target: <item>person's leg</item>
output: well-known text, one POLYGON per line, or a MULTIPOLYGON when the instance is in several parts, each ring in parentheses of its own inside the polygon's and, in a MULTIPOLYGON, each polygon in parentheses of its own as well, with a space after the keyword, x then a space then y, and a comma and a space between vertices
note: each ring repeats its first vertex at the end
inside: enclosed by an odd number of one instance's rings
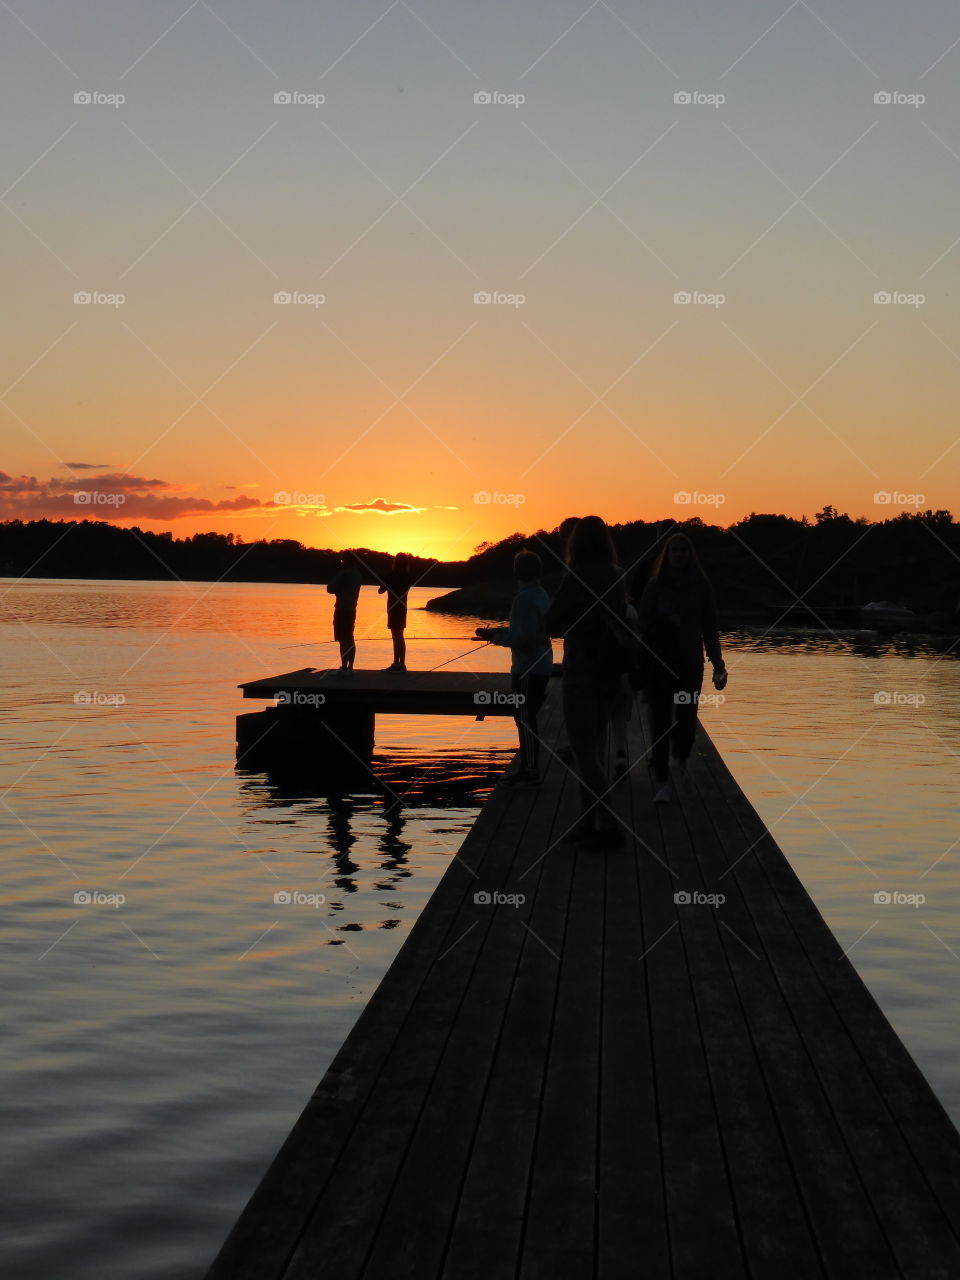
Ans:
POLYGON ((671 728, 673 716, 673 684, 665 677, 658 674, 651 681, 648 691, 648 709, 651 744, 648 753, 657 784, 664 784, 669 778, 669 759, 671 728))
POLYGON ((584 831, 596 830, 598 825, 598 803, 609 785, 600 761, 601 730, 605 723, 597 698, 585 693, 565 691, 563 701, 568 736, 578 779, 581 804, 580 825, 584 831))
POLYGON ((532 674, 526 677, 526 700, 524 707, 526 714, 526 724, 530 742, 530 768, 534 773, 538 772, 540 757, 540 744, 538 715, 546 696, 550 676, 532 674))
POLYGON ((681 672, 675 710, 675 720, 671 737, 671 753, 678 764, 685 769, 695 738, 698 710, 698 702, 703 680, 703 665, 699 666, 688 668, 681 672))

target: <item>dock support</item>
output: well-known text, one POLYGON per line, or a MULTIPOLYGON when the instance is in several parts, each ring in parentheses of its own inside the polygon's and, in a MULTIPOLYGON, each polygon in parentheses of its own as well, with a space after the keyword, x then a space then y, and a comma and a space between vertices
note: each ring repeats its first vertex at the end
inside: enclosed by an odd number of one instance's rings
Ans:
POLYGON ((237 762, 241 767, 259 770, 276 765, 355 765, 359 762, 368 763, 373 754, 375 714, 361 707, 339 712, 289 707, 276 707, 257 712, 238 715, 236 723, 237 762))

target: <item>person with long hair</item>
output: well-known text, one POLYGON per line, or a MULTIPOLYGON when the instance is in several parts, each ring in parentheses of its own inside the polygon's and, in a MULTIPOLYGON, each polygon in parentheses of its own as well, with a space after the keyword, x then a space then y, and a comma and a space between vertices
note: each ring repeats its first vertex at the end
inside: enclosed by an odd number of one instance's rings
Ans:
POLYGON ((546 624, 550 635, 564 638, 562 704, 570 747, 579 784, 581 813, 570 835, 588 848, 613 848, 626 842, 623 830, 605 799, 609 784, 602 757, 611 715, 619 690, 622 667, 616 629, 625 627, 626 598, 622 574, 608 527, 599 515, 580 518, 570 534, 566 555, 567 572, 548 611, 546 624))
POLYGON ((405 660, 406 648, 404 635, 407 619, 407 599, 409 590, 412 584, 412 573, 410 567, 410 557, 402 552, 396 555, 391 569, 383 574, 377 594, 387 593, 387 625, 391 635, 393 648, 393 663, 385 670, 406 671, 405 660))
POLYGON ((639 602, 639 628, 645 644, 648 669, 648 702, 651 739, 650 758, 655 780, 655 803, 672 801, 674 792, 670 779, 671 755, 682 779, 696 734, 698 704, 704 676, 704 648, 712 665, 714 687, 721 691, 728 681, 718 634, 714 592, 690 540, 683 532, 670 535, 659 556, 639 602))

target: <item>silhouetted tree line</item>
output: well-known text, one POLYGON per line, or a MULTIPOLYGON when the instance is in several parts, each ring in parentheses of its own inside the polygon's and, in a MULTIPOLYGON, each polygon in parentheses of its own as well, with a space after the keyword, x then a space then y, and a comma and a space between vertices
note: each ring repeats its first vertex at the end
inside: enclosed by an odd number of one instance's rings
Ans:
MULTIPOLYGON (((338 571, 340 550, 308 548, 294 539, 244 541, 232 534, 202 533, 176 539, 171 532, 155 533, 137 528, 126 529, 106 522, 86 520, 75 522, 41 520, 25 522, 16 520, 0 523, 0 574, 44 577, 160 580, 325 583, 338 571)), ((423 584, 443 587, 452 584, 451 572, 463 572, 463 561, 447 565, 412 555, 414 574, 423 584)), ((393 554, 362 548, 356 550, 366 582, 375 583, 393 561, 393 554)))
MULTIPOLYGON (((850 517, 827 505, 811 520, 755 512, 725 529, 694 517, 676 524, 691 536, 727 611, 793 605, 798 597, 814 608, 853 608, 881 598, 901 602, 919 613, 954 615, 960 598, 960 526, 946 510, 905 513, 876 523, 850 517)), ((337 570, 340 551, 309 548, 291 538, 245 542, 232 534, 202 533, 183 538, 95 521, 12 521, 0 523, 0 573, 41 577, 326 583, 337 570)), ((558 529, 531 534, 515 533, 495 543, 482 543, 467 561, 435 562, 413 555, 415 575, 423 586, 456 587, 511 579, 513 554, 527 546, 544 556, 546 585, 560 574, 563 552, 558 529)), ((669 522, 633 521, 611 526, 622 564, 629 566, 648 556, 669 522)), ((388 553, 357 548, 367 582, 374 583, 393 560, 388 553)))

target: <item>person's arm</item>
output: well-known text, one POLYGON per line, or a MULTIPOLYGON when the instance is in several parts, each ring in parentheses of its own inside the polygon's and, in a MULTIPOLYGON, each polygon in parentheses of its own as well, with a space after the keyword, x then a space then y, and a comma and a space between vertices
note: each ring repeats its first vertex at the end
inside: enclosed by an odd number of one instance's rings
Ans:
POLYGON ((381 594, 387 591, 387 587, 385 583, 381 581, 381 585, 378 588, 378 594, 381 594))
POLYGON ((714 685, 721 689, 726 682, 726 671, 722 655, 718 629, 715 597, 712 587, 707 582, 703 595, 701 623, 704 646, 714 670, 714 685))
POLYGON ((329 594, 336 595, 339 584, 340 575, 338 571, 327 585, 326 589, 329 594))

